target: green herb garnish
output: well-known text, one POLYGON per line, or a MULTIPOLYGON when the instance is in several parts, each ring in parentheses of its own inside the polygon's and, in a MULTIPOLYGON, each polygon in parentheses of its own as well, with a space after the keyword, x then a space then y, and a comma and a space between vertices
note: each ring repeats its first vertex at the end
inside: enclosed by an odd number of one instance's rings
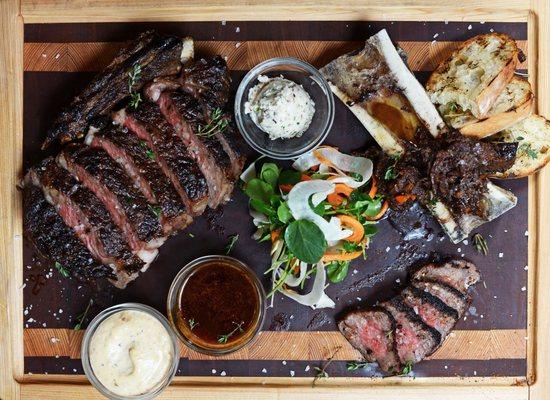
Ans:
POLYGON ((192 318, 188 320, 190 330, 192 330, 198 325, 200 324, 193 319, 195 318, 192 318))
POLYGON ((326 372, 327 367, 331 364, 334 359, 334 358, 340 350, 341 346, 337 348, 334 352, 321 367, 313 367, 316 372, 316 373, 315 377, 312 383, 312 387, 314 387, 318 379, 327 378, 329 377, 329 375, 327 371, 326 372))
POLYGON ((54 265, 55 265, 55 267, 58 271, 63 277, 68 278, 70 275, 69 271, 58 262, 56 261, 54 265))
POLYGON ((367 362, 361 362, 349 361, 351 362, 347 362, 346 367, 348 371, 355 371, 359 369, 365 368, 369 366, 369 363, 367 362))
POLYGON ((150 149, 147 149, 146 152, 147 157, 152 160, 155 160, 156 156, 154 152, 150 149))
POLYGON ((156 216, 158 219, 161 216, 162 212, 162 208, 159 206, 157 206, 149 204, 148 206, 149 208, 156 216))
POLYGON ((207 125, 203 126, 199 126, 196 134, 200 137, 209 138, 213 136, 218 132, 222 132, 226 129, 229 124, 228 119, 224 118, 222 109, 217 108, 213 110, 211 116, 210 121, 207 125))
POLYGON ((228 342, 229 338, 235 334, 238 331, 242 333, 243 331, 242 326, 244 323, 244 321, 238 324, 234 323, 236 326, 232 331, 227 334, 218 336, 218 343, 220 343, 224 344, 228 342))
POLYGON ((477 233, 473 236, 473 241, 474 247, 478 252, 483 254, 483 255, 487 256, 488 252, 488 247, 487 243, 485 239, 481 234, 477 233))
POLYGON ((229 237, 229 242, 227 246, 226 247, 226 255, 229 255, 233 249, 237 242, 239 238, 239 235, 237 234, 229 237))
POLYGON ((141 66, 136 63, 133 67, 132 71, 128 73, 129 78, 128 79, 128 89, 130 96, 130 100, 129 105, 135 109, 137 109, 138 105, 142 102, 141 94, 138 92, 134 92, 133 88, 136 83, 140 80, 141 76, 141 66))
POLYGON ((294 256, 300 260, 309 264, 315 264, 321 259, 327 247, 327 243, 323 233, 319 227, 311 221, 305 220, 298 220, 290 223, 285 231, 284 237, 285 243, 294 256))
POLYGON ((327 276, 332 283, 338 283, 343 281, 347 275, 350 263, 350 261, 333 261, 326 266, 327 270, 327 276))
POLYGON ((77 314, 76 320, 77 322, 75 326, 74 325, 74 330, 81 330, 82 328, 83 322, 84 322, 88 312, 90 308, 93 303, 93 299, 90 299, 86 308, 83 312, 78 315, 77 314))
POLYGON ((530 143, 523 143, 518 147, 518 151, 520 151, 526 154, 532 159, 537 159, 538 157, 538 152, 534 150, 532 148, 530 143))
POLYGON ((384 175, 384 180, 392 180, 396 178, 395 167, 401 156, 400 152, 397 154, 389 156, 392 161, 392 162, 387 168, 384 175))
POLYGON ((406 363, 401 372, 402 375, 407 375, 412 371, 413 363, 410 361, 406 363))

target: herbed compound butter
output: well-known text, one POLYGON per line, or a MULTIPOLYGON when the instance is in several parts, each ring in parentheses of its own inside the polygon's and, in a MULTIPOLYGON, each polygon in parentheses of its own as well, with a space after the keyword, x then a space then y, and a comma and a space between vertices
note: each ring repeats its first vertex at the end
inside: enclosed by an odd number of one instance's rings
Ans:
POLYGON ((97 327, 91 339, 89 349, 89 355, 91 366, 96 377, 108 390, 120 396, 133 396, 148 393, 165 379, 173 363, 174 354, 172 339, 164 326, 156 318, 142 311, 130 310, 125 310, 112 315, 107 318, 97 327))
POLYGON ((245 104, 245 113, 250 115, 254 123, 263 131, 267 133, 272 140, 299 137, 308 129, 315 112, 315 103, 302 86, 281 76, 272 78, 260 74, 258 78, 259 83, 249 90, 248 100, 245 104))

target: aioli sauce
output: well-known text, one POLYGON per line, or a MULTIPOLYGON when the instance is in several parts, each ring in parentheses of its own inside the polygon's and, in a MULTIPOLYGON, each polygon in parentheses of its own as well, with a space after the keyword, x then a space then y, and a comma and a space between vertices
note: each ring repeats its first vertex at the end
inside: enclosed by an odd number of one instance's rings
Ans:
POLYGON ((245 272, 227 262, 217 260, 201 265, 188 277, 181 290, 177 320, 177 328, 194 344, 204 348, 215 348, 219 349, 232 347, 249 339, 258 324, 260 312, 260 304, 254 282, 245 272))
POLYGON ((156 318, 142 311, 130 310, 125 310, 112 315, 105 319, 97 328, 90 341, 89 354, 91 366, 96 377, 109 391, 121 396, 133 396, 150 392, 156 386, 164 380, 173 362, 173 344, 171 338, 166 329, 156 318))

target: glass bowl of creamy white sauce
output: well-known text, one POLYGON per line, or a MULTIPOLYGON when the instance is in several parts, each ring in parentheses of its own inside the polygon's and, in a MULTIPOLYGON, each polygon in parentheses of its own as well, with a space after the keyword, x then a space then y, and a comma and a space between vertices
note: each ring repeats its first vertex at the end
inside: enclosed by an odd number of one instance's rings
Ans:
POLYGON ((257 151, 274 159, 292 159, 314 149, 323 142, 331 129, 334 118, 334 99, 328 83, 314 66, 300 60, 288 57, 270 59, 259 64, 247 73, 239 85, 235 99, 235 117, 238 128, 249 145, 257 151))
POLYGON ((155 398, 169 385, 177 370, 179 359, 179 347, 177 338, 168 321, 160 312, 146 305, 135 303, 125 303, 105 309, 93 319, 85 333, 81 348, 83 368, 87 377, 95 388, 109 399, 124 399, 143 400, 155 398))

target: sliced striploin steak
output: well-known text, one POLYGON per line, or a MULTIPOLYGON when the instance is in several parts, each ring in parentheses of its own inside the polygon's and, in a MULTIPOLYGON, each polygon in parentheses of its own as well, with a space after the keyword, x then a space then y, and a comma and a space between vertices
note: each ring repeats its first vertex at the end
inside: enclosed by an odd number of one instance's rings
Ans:
POLYGON ((161 220, 164 232, 170 234, 189 225, 192 220, 186 206, 180 198, 176 190, 163 172, 157 156, 146 141, 140 139, 125 127, 112 126, 107 129, 95 132, 91 129, 86 138, 86 143, 94 147, 102 148, 125 169, 128 175, 132 177, 148 201, 156 205, 152 206, 161 213, 161 220))
POLYGON ((172 36, 160 36, 153 31, 149 31, 142 34, 136 39, 121 49, 112 62, 92 80, 90 84, 61 113, 47 133, 47 137, 43 144, 44 149, 57 139, 63 143, 83 137, 94 120, 103 115, 107 115, 117 103, 129 95, 129 74, 134 73, 135 77, 132 91, 139 91, 144 84, 158 77, 172 75, 178 73, 182 67, 180 58, 184 55, 189 39, 182 39, 172 36), (138 67, 140 73, 135 73, 138 67))
POLYGON ((93 193, 81 185, 67 171, 56 164, 53 158, 47 158, 28 172, 26 179, 27 184, 33 184, 42 189, 48 202, 54 206, 66 225, 72 229, 94 257, 106 265, 110 265, 116 278, 114 285, 121 288, 137 276, 137 272, 147 266, 137 257, 133 253, 125 241, 123 234, 112 222, 110 215, 101 202, 93 193))
POLYGON ((479 280, 480 276, 474 264, 461 260, 453 260, 441 265, 428 264, 418 270, 409 285, 399 295, 371 310, 351 312, 339 323, 340 331, 363 356, 368 362, 377 361, 382 370, 392 373, 400 373, 400 367, 418 362, 433 353, 442 343, 456 323, 464 314, 471 300, 467 290, 479 280), (395 324, 390 333, 387 332, 389 325, 388 318, 379 312, 382 307, 392 318, 395 324), (394 338, 391 349, 397 357, 397 361, 392 362, 389 336, 394 338), (385 332, 384 338, 381 332, 385 332))
POLYGON ((80 241, 73 230, 66 225, 53 206, 47 201, 41 188, 34 185, 32 182, 27 182, 23 190, 24 214, 24 224, 26 233, 38 251, 43 255, 51 259, 73 274, 88 278, 109 277, 114 278, 111 268, 96 261, 84 244, 80 241))
POLYGON ((165 241, 159 219, 154 210, 134 184, 130 177, 126 175, 123 169, 103 150, 75 144, 66 147, 58 156, 58 162, 71 173, 99 198, 105 205, 117 225, 124 233, 131 248, 146 262, 151 262, 158 253, 157 249, 165 241))
POLYGON ((388 310, 378 308, 372 311, 364 312, 353 312, 348 314, 338 325, 339 329, 349 342, 359 351, 366 361, 371 362, 378 362, 381 368, 385 371, 401 371, 401 364, 395 350, 395 336, 394 334, 396 326, 395 320, 388 310))
POLYGON ((193 215, 198 215, 202 213, 207 205, 209 193, 206 180, 197 163, 189 154, 187 149, 174 130, 165 120, 156 104, 146 102, 135 111, 131 113, 127 110, 122 110, 115 115, 115 121, 125 126, 141 140, 145 141, 154 153, 162 168, 178 192, 181 198, 193 215))

